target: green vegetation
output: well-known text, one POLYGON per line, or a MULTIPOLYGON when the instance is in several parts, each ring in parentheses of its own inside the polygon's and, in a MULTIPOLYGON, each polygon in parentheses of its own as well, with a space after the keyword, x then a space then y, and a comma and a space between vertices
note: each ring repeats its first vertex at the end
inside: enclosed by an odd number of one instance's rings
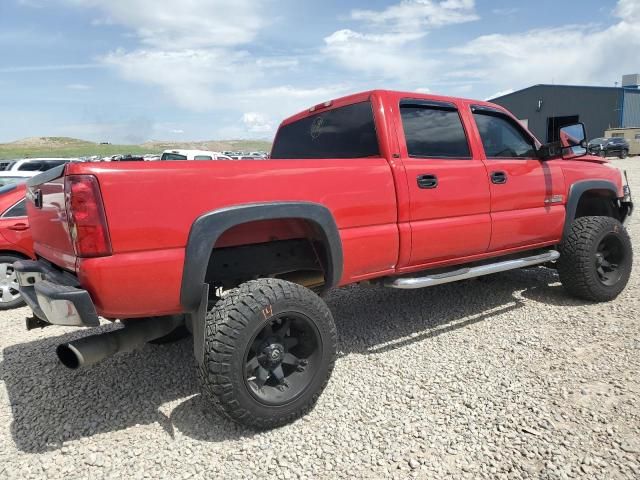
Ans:
POLYGON ((271 147, 271 142, 256 140, 235 140, 192 142, 149 142, 139 145, 106 145, 65 137, 35 137, 13 142, 0 144, 0 159, 51 157, 87 157, 96 155, 102 157, 120 154, 147 154, 160 153, 164 150, 178 148, 188 148, 218 151, 269 151, 271 147))

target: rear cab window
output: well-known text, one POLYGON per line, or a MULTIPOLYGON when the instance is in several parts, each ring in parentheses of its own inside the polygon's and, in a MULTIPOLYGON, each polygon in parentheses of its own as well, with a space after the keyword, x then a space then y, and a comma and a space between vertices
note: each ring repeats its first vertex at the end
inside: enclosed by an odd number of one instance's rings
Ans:
POLYGON ((271 155, 271 159, 304 159, 341 158, 361 158, 379 156, 379 148, 372 107, 370 101, 366 101, 319 112, 288 124, 281 126, 275 139, 271 155))
POLYGON ((409 157, 416 158, 459 159, 471 159, 470 149, 463 125, 457 108, 454 103, 436 101, 403 99, 400 103, 400 113, 409 157))

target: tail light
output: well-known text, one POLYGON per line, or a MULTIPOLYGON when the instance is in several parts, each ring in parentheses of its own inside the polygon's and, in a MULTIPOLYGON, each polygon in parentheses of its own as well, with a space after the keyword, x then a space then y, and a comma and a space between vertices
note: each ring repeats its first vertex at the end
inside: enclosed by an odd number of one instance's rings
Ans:
POLYGON ((65 178, 65 197, 69 230, 77 257, 95 257, 111 255, 112 251, 104 208, 97 179, 91 175, 70 175, 65 178))

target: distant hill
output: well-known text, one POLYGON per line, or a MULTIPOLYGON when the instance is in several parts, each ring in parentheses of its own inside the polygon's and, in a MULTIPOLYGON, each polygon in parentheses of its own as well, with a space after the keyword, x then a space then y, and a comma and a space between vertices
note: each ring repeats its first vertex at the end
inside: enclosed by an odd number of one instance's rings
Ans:
POLYGON ((185 148, 219 151, 270 151, 271 142, 258 140, 232 140, 210 141, 177 142, 163 141, 152 141, 139 145, 106 145, 68 137, 32 137, 7 143, 0 143, 0 159, 47 157, 83 157, 96 155, 101 156, 107 156, 121 154, 140 154, 159 153, 166 149, 185 148))

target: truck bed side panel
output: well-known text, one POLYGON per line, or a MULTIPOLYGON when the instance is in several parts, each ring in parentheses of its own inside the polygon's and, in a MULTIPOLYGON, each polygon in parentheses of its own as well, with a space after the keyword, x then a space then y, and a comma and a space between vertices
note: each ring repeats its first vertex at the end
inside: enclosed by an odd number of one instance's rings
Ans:
MULTIPOLYGON (((114 256, 100 259, 80 260, 79 269, 102 314, 116 315, 112 305, 120 308, 128 303, 117 297, 118 292, 135 291, 141 298, 131 299, 130 303, 140 312, 142 304, 155 314, 179 311, 180 282, 184 260, 183 255, 191 225, 200 215, 229 205, 281 201, 315 202, 327 206, 333 214, 340 232, 344 253, 343 284, 393 270, 397 262, 398 244, 396 197, 390 167, 384 158, 347 159, 184 162, 145 163, 109 165, 101 164, 78 164, 70 167, 70 173, 94 174, 98 178, 103 198, 114 256), (131 289, 112 284, 128 276, 131 289), (144 266, 125 273, 122 269, 139 264, 144 266)), ((241 244, 244 240, 234 235, 235 241, 241 244)), ((257 240, 265 234, 257 231, 257 240)))

